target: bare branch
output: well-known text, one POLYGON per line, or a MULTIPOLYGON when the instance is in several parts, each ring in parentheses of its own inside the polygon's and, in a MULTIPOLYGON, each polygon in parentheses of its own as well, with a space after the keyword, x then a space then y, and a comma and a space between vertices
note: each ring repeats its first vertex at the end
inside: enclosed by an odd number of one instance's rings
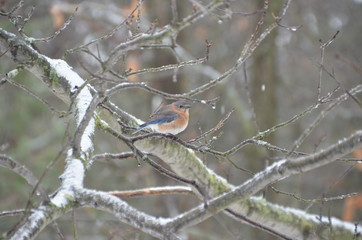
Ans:
MULTIPOLYGON (((125 52, 136 49, 141 45, 149 44, 154 42, 157 40, 163 39, 173 35, 176 33, 189 26, 193 23, 206 16, 200 11, 197 12, 186 17, 174 26, 168 25, 163 28, 150 33, 145 33, 139 34, 134 37, 126 42, 122 43, 115 47, 104 64, 104 71, 106 72, 111 69, 114 64, 119 60, 120 56, 125 52)), ((205 7, 209 12, 224 3, 218 1, 214 1, 210 3, 205 7)))
POLYGON ((23 214, 27 211, 24 209, 18 209, 20 210, 16 210, 4 211, 0 212, 0 217, 11 216, 15 216, 21 214, 23 214))
POLYGON ((135 190, 123 191, 110 191, 106 193, 122 198, 136 197, 143 196, 160 195, 181 194, 193 194, 193 190, 191 188, 182 186, 167 186, 163 187, 158 187, 139 189, 135 190))
MULTIPOLYGON (((277 23, 273 23, 268 27, 257 37, 257 33, 264 22, 265 12, 268 7, 268 1, 264 1, 264 13, 261 17, 253 33, 248 41, 244 46, 238 59, 237 60, 235 65, 225 72, 220 76, 197 88, 193 89, 187 93, 183 94, 185 96, 191 97, 195 95, 199 94, 209 89, 225 79, 226 79, 236 72, 252 54, 255 50, 260 44, 278 25, 277 23)), ((287 0, 284 5, 279 16, 280 20, 284 16, 285 12, 289 5, 290 0, 287 0)))
POLYGON ((216 126, 207 131, 203 133, 199 136, 193 139, 187 141, 188 143, 192 143, 198 141, 203 138, 212 133, 218 130, 224 126, 226 120, 229 119, 230 115, 234 112, 234 109, 232 109, 228 114, 216 124, 216 126))
POLYGON ((165 239, 165 236, 172 236, 168 239, 178 239, 175 234, 165 227, 165 223, 167 223, 167 219, 162 218, 158 217, 158 218, 142 213, 130 206, 125 202, 116 197, 109 194, 97 191, 82 189, 78 194, 78 200, 80 205, 84 207, 91 207, 105 211, 109 212, 115 215, 121 220, 128 223, 133 226, 141 229, 145 232, 153 236, 161 239, 165 239), (160 221, 161 218, 164 221, 160 221))
POLYGON ((24 6, 24 2, 25 2, 24 0, 20 0, 13 8, 14 9, 12 9, 8 12, 6 12, 0 11, 0 15, 5 16, 11 17, 12 14, 16 11, 24 6))
POLYGON ((337 31, 329 40, 324 43, 320 39, 320 45, 321 53, 320 60, 319 64, 320 64, 319 72, 319 76, 318 87, 317 86, 318 92, 318 101, 321 97, 321 92, 322 76, 324 64, 325 49, 333 42, 337 35, 338 35, 339 31, 337 31))
MULTIPOLYGON (((292 159, 284 159, 273 164, 247 181, 231 190, 214 198, 207 202, 207 208, 200 206, 193 209, 179 216, 168 223, 176 231, 196 224, 224 209, 226 206, 239 200, 243 200, 261 190, 270 184, 286 177, 301 173, 328 164, 358 148, 362 147, 362 131, 357 131, 356 133, 345 139, 319 152, 306 156, 299 157, 292 159)), ((316 219, 309 219, 317 224, 316 219)), ((336 229, 338 223, 337 222, 333 225, 336 229)), ((354 235, 352 231, 350 235, 354 235)))
POLYGON ((125 25, 125 24, 134 14, 138 9, 140 6, 141 5, 137 5, 137 7, 133 9, 127 17, 117 26, 110 32, 108 34, 104 35, 101 37, 94 39, 87 43, 75 48, 67 50, 67 53, 72 53, 78 50, 88 47, 88 46, 98 42, 109 38, 113 36, 121 27, 125 25))
POLYGON ((323 196, 322 198, 310 199, 305 199, 299 196, 298 196, 294 193, 287 192, 279 190, 272 186, 271 187, 272 189, 275 193, 280 194, 286 195, 294 198, 297 200, 307 203, 318 203, 332 201, 338 200, 342 200, 358 195, 358 193, 353 193, 342 195, 337 196, 333 197, 327 197, 323 196))
MULTIPOLYGON (((11 79, 10 75, 14 74, 12 73, 8 73, 2 80, 7 82, 21 89, 27 93, 31 96, 35 98, 43 104, 52 112, 60 117, 64 117, 67 113, 63 111, 59 111, 57 110, 53 107, 45 100, 29 89, 22 85, 16 82, 11 79)), ((12 72, 15 70, 11 71, 12 72)), ((16 71, 18 71, 17 69, 16 71)), ((17 72, 16 74, 18 74, 17 72)))
POLYGON ((55 38, 70 25, 73 19, 75 14, 78 10, 78 7, 76 7, 73 14, 66 20, 62 27, 61 27, 55 32, 50 36, 48 37, 40 38, 36 39, 29 37, 26 38, 26 41, 28 41, 32 43, 37 42, 46 42, 51 40, 55 38))
MULTIPOLYGON (((328 105, 326 109, 322 110, 318 116, 313 122, 301 135, 295 142, 293 147, 290 152, 294 152, 302 143, 312 131, 323 119, 330 111, 344 101, 348 99, 349 94, 345 93, 340 96, 331 103, 328 105)), ((348 92, 353 95, 354 95, 362 91, 362 85, 358 85, 350 91, 348 92)))
POLYGON ((206 57, 204 58, 193 60, 182 62, 177 63, 175 64, 171 64, 159 67, 142 69, 137 71, 131 72, 125 74, 126 77, 138 74, 148 73, 164 71, 168 70, 177 69, 181 67, 193 65, 198 64, 200 64, 206 61, 206 57))
POLYGON ((92 157, 92 161, 97 161, 101 159, 123 159, 130 158, 134 157, 134 153, 132 152, 123 152, 125 153, 113 154, 109 153, 97 154, 92 157))
POLYGON ((12 158, 5 155, 0 155, 0 166, 3 167, 7 168, 18 174, 25 179, 28 183, 30 185, 34 188, 35 188, 37 193, 42 196, 43 199, 48 199, 46 191, 40 186, 38 186, 38 180, 30 170, 26 168, 26 166, 20 164, 12 158))

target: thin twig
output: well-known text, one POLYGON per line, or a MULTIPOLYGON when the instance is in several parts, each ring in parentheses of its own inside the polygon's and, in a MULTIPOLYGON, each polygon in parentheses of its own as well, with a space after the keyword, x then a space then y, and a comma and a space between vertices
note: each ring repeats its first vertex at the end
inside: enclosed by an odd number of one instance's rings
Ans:
POLYGON ((184 96, 183 94, 170 94, 156 89, 149 86, 148 86, 146 82, 122 82, 117 85, 111 88, 106 90, 104 94, 105 96, 109 97, 117 93, 122 90, 125 90, 129 88, 138 88, 143 89, 151 93, 161 96, 166 99, 179 100, 187 100, 196 103, 196 102, 204 104, 208 104, 212 107, 214 107, 216 102, 220 99, 219 98, 215 98, 210 100, 201 100, 184 96))
MULTIPOLYGON (((310 124, 308 128, 306 128, 300 136, 294 143, 294 145, 288 155, 289 155, 297 149, 299 148, 299 147, 310 134, 315 127, 320 123, 329 112, 337 106, 344 101, 348 99, 349 95, 349 94, 345 93, 341 95, 336 99, 334 100, 327 106, 327 108, 321 111, 316 119, 310 124)), ((357 85, 357 86, 349 91, 350 94, 355 95, 356 94, 362 91, 362 85, 357 85)))
POLYGON ((177 0, 171 0, 170 5, 171 3, 171 9, 172 17, 171 24, 174 25, 175 25, 178 20, 178 15, 177 4, 177 0))
POLYGON ((36 189, 37 194, 41 195, 41 196, 43 200, 47 200, 48 198, 46 191, 39 185, 39 181, 31 171, 24 165, 22 165, 10 157, 5 155, 0 155, 0 166, 3 167, 7 168, 16 173, 26 180, 30 186, 31 185, 34 189, 36 189))
POLYGON ((23 213, 27 210, 23 209, 19 209, 17 210, 12 210, 0 212, 0 217, 9 216, 16 216, 20 214, 25 214, 23 213))
POLYGON ((342 200, 355 196, 359 194, 358 192, 341 195, 333 197, 326 197, 313 199, 305 199, 299 196, 298 196, 294 193, 287 192, 279 190, 272 186, 270 186, 273 191, 278 194, 281 194, 293 197, 294 199, 307 203, 318 203, 331 201, 342 200))
POLYGON ((301 118, 305 116, 311 112, 319 106, 319 104, 315 104, 315 105, 310 106, 302 112, 294 116, 290 119, 274 126, 262 132, 261 132, 253 137, 243 141, 236 145, 232 148, 228 150, 223 152, 217 151, 211 150, 213 151, 208 151, 217 154, 221 156, 228 156, 234 153, 239 150, 243 147, 251 143, 255 143, 255 140, 260 140, 265 138, 277 130, 286 126, 290 125, 290 124, 295 122, 301 118))
MULTIPOLYGON (((113 50, 109 55, 108 59, 103 64, 105 72, 109 71, 118 61, 123 54, 131 50, 138 49, 140 45, 150 44, 162 39, 172 36, 176 33, 189 26, 200 19, 206 16, 200 11, 198 11, 184 18, 174 26, 172 25, 168 25, 163 28, 147 33, 138 34, 127 41, 123 42, 116 46, 113 50)), ((223 3, 218 1, 214 1, 205 6, 208 12, 222 4, 223 3)))
POLYGON ((145 73, 159 72, 168 70, 177 69, 181 67, 193 65, 200 64, 206 61, 207 59, 205 56, 204 58, 193 60, 181 62, 174 64, 165 65, 160 67, 148 68, 139 70, 132 72, 126 73, 125 76, 126 77, 133 75, 145 73))
POLYGON ((204 3, 201 3, 197 0, 187 0, 191 3, 197 8, 200 10, 201 10, 202 13, 206 15, 210 12, 209 11, 203 4, 204 3))
POLYGON ((188 140, 187 143, 192 143, 197 141, 218 130, 224 126, 226 120, 228 120, 230 116, 234 111, 234 109, 232 109, 229 113, 224 116, 214 127, 207 131, 203 133, 199 136, 193 139, 188 140))
POLYGON ((318 95, 317 99, 319 100, 321 97, 321 92, 322 76, 322 72, 323 74, 322 68, 324 65, 324 61, 325 51, 326 47, 327 47, 333 42, 337 35, 338 35, 339 31, 337 31, 329 40, 323 43, 321 39, 320 42, 320 47, 321 51, 320 60, 319 65, 320 63, 319 73, 319 77, 317 91, 318 89, 318 95))
POLYGON ((122 153, 109 153, 97 154, 92 157, 92 161, 97 161, 103 159, 125 159, 135 157, 134 153, 132 152, 124 152, 122 153))
POLYGON ((65 52, 67 52, 66 54, 72 53, 76 51, 87 47, 90 45, 100 41, 103 40, 107 39, 111 37, 131 18, 138 9, 139 6, 137 5, 125 19, 111 31, 108 33, 98 38, 92 40, 87 43, 84 44, 75 48, 70 49, 65 52))
POLYGON ((31 18, 33 15, 35 9, 35 5, 33 5, 27 17, 23 19, 23 21, 21 25, 20 26, 16 20, 15 24, 17 27, 18 32, 26 39, 26 36, 24 32, 23 31, 24 28, 27 23, 31 18))
POLYGON ((12 14, 16 11, 24 6, 24 2, 25 2, 24 0, 20 0, 17 5, 12 8, 9 12, 4 12, 0 11, 0 15, 5 16, 9 16, 10 18, 12 14))
MULTIPOLYGON (((249 40, 245 43, 240 55, 233 67, 226 71, 220 76, 212 80, 205 84, 191 90, 187 93, 183 94, 185 96, 191 97, 195 95, 199 94, 213 87, 218 83, 229 77, 236 72, 242 65, 252 54, 255 50, 261 43, 278 25, 276 22, 267 27, 257 38, 257 34, 261 27, 264 22, 265 13, 263 13, 249 40)), ((283 6, 282 10, 280 11, 279 18, 281 19, 285 14, 287 8, 288 8, 290 0, 287 0, 283 6)), ((267 10, 269 2, 264 0, 264 12, 267 10)))
POLYGON ((279 232, 265 226, 255 221, 253 221, 245 216, 239 213, 228 208, 226 208, 225 211, 235 217, 241 220, 246 222, 252 226, 262 230, 280 238, 286 240, 292 240, 292 238, 290 238, 287 236, 279 232))
POLYGON ((247 173, 251 176, 255 175, 253 174, 255 173, 247 169, 243 168, 239 166, 227 156, 225 157, 227 160, 234 168, 247 173))
POLYGON ((53 106, 50 105, 47 101, 43 99, 35 93, 23 85, 14 81, 9 77, 5 77, 6 82, 7 82, 16 87, 22 90, 39 101, 43 104, 52 112, 60 117, 63 117, 68 114, 67 112, 63 111, 56 110, 53 106))
POLYGON ((162 187, 153 187, 141 189, 125 191, 112 191, 106 192, 114 196, 116 196, 122 198, 137 197, 141 196, 141 197, 157 195, 162 195, 183 194, 193 194, 193 190, 189 187, 181 186, 164 186, 162 187))
POLYGON ((264 13, 265 11, 264 6, 263 8, 255 10, 256 11, 248 12, 239 12, 241 11, 237 12, 236 11, 231 13, 234 15, 236 15, 249 16, 254 15, 260 13, 264 13))
MULTIPOLYGON (((358 163, 355 163, 351 165, 350 164, 349 168, 344 171, 334 182, 330 183, 325 191, 321 193, 319 198, 322 200, 325 199, 325 195, 335 186, 341 182, 341 180, 345 178, 350 171, 352 171, 357 164, 358 163)), ((313 206, 313 204, 316 202, 311 202, 306 208, 306 210, 313 206)), ((321 201, 321 203, 324 203, 326 201, 321 201)))

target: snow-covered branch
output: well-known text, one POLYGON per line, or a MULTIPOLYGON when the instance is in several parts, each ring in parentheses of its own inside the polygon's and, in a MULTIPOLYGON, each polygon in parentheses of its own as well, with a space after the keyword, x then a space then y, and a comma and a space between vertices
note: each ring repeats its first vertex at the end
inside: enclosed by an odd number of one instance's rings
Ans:
POLYGON ((170 239, 178 239, 171 230, 167 228, 166 224, 168 221, 168 219, 158 217, 154 217, 147 214, 143 213, 132 207, 130 205, 116 197, 106 193, 93 190, 81 189, 77 194, 78 198, 77 199, 81 207, 91 207, 105 211, 106 211, 118 217, 122 221, 142 230, 143 231, 155 237, 162 239, 166 236, 171 236, 170 239))
MULTIPOLYGON (((358 148, 362 147, 362 131, 358 131, 347 139, 344 139, 333 145, 316 153, 301 157, 281 160, 268 167, 263 171, 254 175, 252 178, 239 186, 235 187, 227 183, 225 179, 219 177, 204 165, 194 152, 174 142, 168 142, 163 139, 153 139, 152 143, 144 140, 136 143, 136 146, 143 151, 150 153, 157 156, 167 162, 176 173, 186 178, 195 180, 211 197, 216 197, 207 202, 207 209, 203 204, 177 217, 169 224, 174 227, 175 231, 198 223, 229 206, 234 210, 257 222, 263 219, 263 225, 271 228, 275 230, 284 232, 283 228, 288 228, 293 237, 298 239, 305 237, 309 239, 318 239, 314 234, 314 229, 329 228, 328 217, 324 217, 323 220, 317 221, 314 215, 307 214, 295 209, 285 208, 270 204, 259 198, 249 198, 270 184, 292 175, 299 174, 330 163, 358 148), (300 224, 291 226, 289 220, 300 224), (236 204, 232 204, 240 200, 244 200, 236 204), (309 224, 305 224, 306 219, 309 224), (275 215, 276 210, 279 214, 275 215)), ((356 235, 354 224, 342 223, 336 219, 331 222, 335 228, 331 231, 324 231, 321 238, 334 236, 335 237, 348 232, 351 237, 356 235)), ((356 230, 360 233, 360 228, 356 230)))

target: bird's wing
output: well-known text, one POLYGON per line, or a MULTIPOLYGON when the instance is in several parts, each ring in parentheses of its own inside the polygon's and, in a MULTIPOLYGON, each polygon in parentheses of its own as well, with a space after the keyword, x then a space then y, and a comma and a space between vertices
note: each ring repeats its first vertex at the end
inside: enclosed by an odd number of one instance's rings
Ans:
POLYGON ((150 119, 149 121, 144 124, 150 125, 149 124, 167 123, 171 122, 178 118, 178 113, 175 112, 171 110, 164 110, 164 111, 157 113, 159 114, 154 114, 150 119))

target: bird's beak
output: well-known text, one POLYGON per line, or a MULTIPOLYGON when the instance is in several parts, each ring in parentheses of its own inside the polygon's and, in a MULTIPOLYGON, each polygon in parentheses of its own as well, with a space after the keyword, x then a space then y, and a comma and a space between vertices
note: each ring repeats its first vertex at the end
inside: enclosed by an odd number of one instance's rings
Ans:
POLYGON ((192 105, 188 103, 184 105, 185 108, 190 109, 192 105))

